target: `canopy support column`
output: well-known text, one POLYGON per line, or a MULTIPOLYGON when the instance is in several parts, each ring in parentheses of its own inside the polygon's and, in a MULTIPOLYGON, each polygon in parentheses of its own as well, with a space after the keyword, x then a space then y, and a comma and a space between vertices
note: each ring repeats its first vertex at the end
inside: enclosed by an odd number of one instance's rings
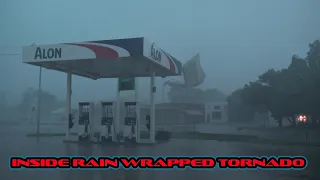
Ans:
POLYGON ((138 107, 139 102, 137 101, 139 101, 138 98, 139 100, 138 93, 138 78, 135 77, 134 80, 134 87, 135 97, 134 101, 136 102, 136 107, 135 105, 136 111, 135 109, 136 115, 136 142, 139 143, 140 143, 141 135, 141 130, 140 125, 141 125, 140 121, 141 123, 140 110, 136 109, 140 107, 138 107), (138 114, 139 112, 139 116, 138 114))
POLYGON ((150 106, 151 104, 150 113, 151 118, 150 121, 150 141, 153 143, 155 143, 155 132, 156 128, 155 119, 155 100, 154 102, 155 94, 155 72, 152 72, 151 74, 150 81, 151 79, 150 86, 150 106))
POLYGON ((66 140, 69 140, 70 133, 69 122, 70 118, 72 118, 71 109, 71 98, 72 88, 71 90, 72 84, 72 75, 69 71, 69 73, 67 73, 67 101, 66 105, 67 103, 66 109, 67 127, 66 136, 66 140))
POLYGON ((115 122, 114 121, 115 127, 115 129, 116 133, 115 131, 116 141, 119 142, 120 142, 120 117, 121 111, 120 113, 121 108, 120 103, 120 91, 119 86, 120 88, 120 83, 118 79, 117 80, 117 90, 116 105, 116 117, 114 118, 115 122))

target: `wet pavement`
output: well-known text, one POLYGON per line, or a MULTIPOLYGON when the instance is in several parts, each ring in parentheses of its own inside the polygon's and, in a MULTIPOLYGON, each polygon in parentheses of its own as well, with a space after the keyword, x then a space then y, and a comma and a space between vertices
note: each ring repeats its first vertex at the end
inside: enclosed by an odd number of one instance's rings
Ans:
POLYGON ((0 168, 0 179, 7 179, 32 180, 36 179, 55 180, 71 180, 75 179, 80 180, 104 180, 109 178, 115 180, 146 180, 181 179, 186 180, 203 179, 218 180, 222 179, 267 180, 313 179, 316 180, 320 179, 320 174, 317 170, 319 166, 320 154, 319 148, 275 146, 265 145, 260 145, 202 140, 171 140, 170 142, 153 146, 144 146, 127 148, 121 147, 111 147, 95 145, 88 147, 82 145, 62 143, 62 137, 50 137, 42 138, 26 137, 27 127, 0 126, 0 157, 1 161, 0 168), (221 170, 217 169, 211 170, 193 170, 189 169, 183 170, 152 171, 142 170, 95 170, 91 171, 83 170, 82 171, 76 170, 12 170, 8 167, 8 160, 10 156, 36 156, 60 156, 67 155, 72 156, 76 155, 87 156, 163 156, 239 156, 247 156, 251 155, 256 156, 275 156, 284 155, 289 156, 293 155, 300 156, 306 156, 309 160, 309 167, 303 171, 291 170, 293 171, 250 170, 246 171, 242 170, 221 170))

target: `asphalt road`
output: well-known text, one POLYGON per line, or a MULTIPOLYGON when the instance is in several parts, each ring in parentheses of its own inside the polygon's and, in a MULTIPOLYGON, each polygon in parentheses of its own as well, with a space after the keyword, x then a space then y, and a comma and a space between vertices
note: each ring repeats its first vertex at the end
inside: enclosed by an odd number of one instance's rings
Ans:
POLYGON ((62 137, 50 137, 37 139, 33 137, 26 137, 25 135, 29 128, 25 126, 18 127, 10 126, 0 126, 0 157, 1 161, 0 168, 0 179, 7 179, 32 180, 36 179, 53 180, 71 180, 75 179, 80 180, 104 180, 109 178, 115 180, 146 180, 181 179, 185 180, 204 179, 222 179, 267 180, 274 179, 272 180, 307 179, 320 179, 320 174, 317 170, 319 166, 320 154, 320 149, 314 148, 259 145, 201 140, 173 140, 167 143, 150 147, 146 146, 142 146, 133 148, 115 147, 103 147, 96 145, 89 147, 82 146, 74 144, 66 144, 62 143, 62 137), (31 155, 44 156, 80 155, 87 156, 115 156, 119 155, 134 156, 209 156, 232 156, 245 155, 264 156, 293 155, 306 156, 309 160, 309 167, 301 171, 268 171, 260 170, 255 171, 251 170, 247 171, 241 170, 221 170, 217 169, 213 170, 192 170, 188 169, 184 170, 153 171, 139 170, 97 170, 91 171, 65 170, 61 171, 55 170, 10 170, 8 166, 8 160, 10 156, 33 156, 31 155))

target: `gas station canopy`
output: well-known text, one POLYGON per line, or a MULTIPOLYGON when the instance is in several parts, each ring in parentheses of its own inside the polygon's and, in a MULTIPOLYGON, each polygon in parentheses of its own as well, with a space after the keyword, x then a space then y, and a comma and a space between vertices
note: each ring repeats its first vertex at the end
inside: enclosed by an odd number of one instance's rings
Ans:
POLYGON ((58 71, 69 73, 76 75, 93 79, 125 77, 149 77, 154 72, 156 76, 166 77, 167 76, 180 76, 182 72, 182 63, 162 49, 151 43, 141 36, 140 38, 121 39, 94 41, 75 43, 65 43, 48 45, 34 46, 27 46, 23 48, 23 62, 29 64, 38 66, 58 71))

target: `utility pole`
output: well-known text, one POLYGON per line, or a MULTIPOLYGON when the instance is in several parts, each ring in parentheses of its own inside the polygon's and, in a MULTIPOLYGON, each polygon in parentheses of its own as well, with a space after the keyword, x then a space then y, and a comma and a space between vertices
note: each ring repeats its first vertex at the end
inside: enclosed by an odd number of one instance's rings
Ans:
MULTIPOLYGON (((38 137, 40 134, 40 125, 41 109, 41 98, 42 90, 41 86, 42 80, 42 68, 40 65, 39 70, 39 74, 38 87, 37 108, 36 126, 36 133, 38 137)), ((30 46, 35 46, 35 43, 34 43, 30 46)))
MULTIPOLYGON (((38 89, 37 106, 37 127, 36 132, 38 137, 40 133, 40 118, 41 112, 40 114, 41 100, 41 90, 42 92, 41 88, 42 74, 42 67, 40 67, 39 72, 39 76, 38 89)), ((0 53, 1 56, 13 56, 20 55, 22 54, 14 53, 0 53)), ((35 46, 34 42, 31 46, 35 46)))

